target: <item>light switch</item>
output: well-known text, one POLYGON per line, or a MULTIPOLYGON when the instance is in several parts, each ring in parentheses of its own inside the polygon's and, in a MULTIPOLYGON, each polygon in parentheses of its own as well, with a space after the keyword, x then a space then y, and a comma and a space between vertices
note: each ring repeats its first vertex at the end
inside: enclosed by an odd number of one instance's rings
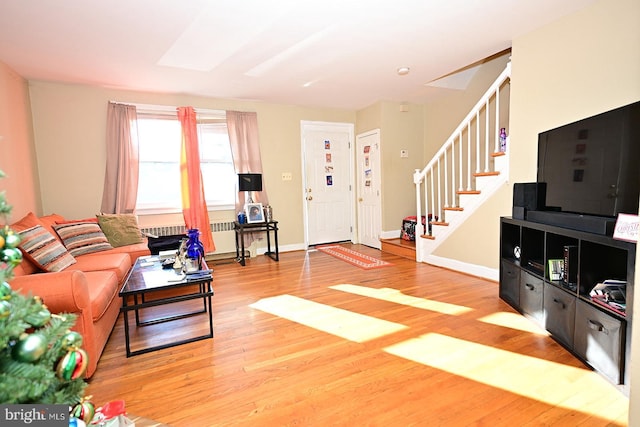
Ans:
POLYGON ((285 181, 291 181, 292 179, 292 173, 290 172, 283 172, 282 175, 282 180, 285 181))

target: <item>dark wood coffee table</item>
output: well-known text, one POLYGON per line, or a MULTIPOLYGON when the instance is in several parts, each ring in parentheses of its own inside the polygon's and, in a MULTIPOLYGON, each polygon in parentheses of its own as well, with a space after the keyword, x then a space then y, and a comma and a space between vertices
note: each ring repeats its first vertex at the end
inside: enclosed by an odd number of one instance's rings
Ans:
POLYGON ((157 256, 139 258, 131 269, 119 294, 122 299, 121 311, 124 316, 124 322, 127 358, 133 356, 188 343, 213 337, 213 322, 211 298, 214 293, 212 287, 212 272, 203 260, 203 267, 200 272, 193 274, 183 274, 172 269, 163 269, 161 262, 157 256), (135 312, 136 327, 141 327, 180 319, 200 314, 208 314, 209 326, 209 332, 206 334, 148 347, 133 351, 131 349, 129 323, 128 315, 131 310, 135 312), (178 313, 149 320, 140 321, 140 313, 143 309, 163 305, 173 304, 196 299, 203 299, 203 310, 182 313, 178 313))

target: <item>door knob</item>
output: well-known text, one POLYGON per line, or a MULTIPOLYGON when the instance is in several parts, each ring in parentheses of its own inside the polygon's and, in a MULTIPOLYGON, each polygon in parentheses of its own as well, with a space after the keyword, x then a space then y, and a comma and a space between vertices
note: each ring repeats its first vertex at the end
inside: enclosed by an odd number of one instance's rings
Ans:
POLYGON ((361 197, 357 200, 360 202, 364 201, 363 200, 363 198, 361 197))
POLYGON ((309 201, 310 201, 314 198, 312 196, 308 196, 307 199, 309 201))

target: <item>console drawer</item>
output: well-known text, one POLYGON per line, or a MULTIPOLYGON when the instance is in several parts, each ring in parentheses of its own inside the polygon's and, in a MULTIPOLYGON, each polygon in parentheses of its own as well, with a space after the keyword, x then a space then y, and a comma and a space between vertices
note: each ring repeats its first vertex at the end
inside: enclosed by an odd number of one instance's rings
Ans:
POLYGON ((570 348, 573 348, 573 344, 575 321, 576 296, 545 282, 544 291, 545 329, 551 333, 556 338, 570 348))
POLYGON ((523 313, 527 315, 541 325, 543 324, 544 320, 543 291, 544 287, 543 280, 524 271, 520 275, 520 306, 523 313))
POLYGON ((611 316, 580 300, 577 304, 574 343, 574 351, 595 369, 616 384, 621 383, 624 364, 622 354, 624 346, 625 328, 625 322, 611 316))
POLYGON ((520 298, 520 268, 510 262, 502 260, 501 264, 500 279, 500 297, 519 310, 520 298))

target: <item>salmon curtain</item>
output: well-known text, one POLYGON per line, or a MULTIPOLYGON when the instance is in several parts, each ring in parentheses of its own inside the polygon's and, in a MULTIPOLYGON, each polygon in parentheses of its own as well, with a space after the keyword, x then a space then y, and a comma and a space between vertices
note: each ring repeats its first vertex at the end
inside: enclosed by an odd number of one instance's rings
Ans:
POLYGON ((196 228, 200 231, 200 238, 206 253, 215 252, 215 245, 210 226, 210 222, 204 193, 204 189, 200 167, 200 160, 196 116, 195 110, 191 107, 178 107, 178 116, 182 130, 182 139, 180 165, 182 198, 183 215, 187 229, 196 228))
MULTIPOLYGON (((262 173, 262 167, 258 133, 257 113, 253 112, 226 111, 227 126, 232 153, 234 165, 236 173, 262 173)), ((254 202, 259 202, 266 206, 268 203, 268 198, 265 183, 263 178, 263 191, 256 193, 254 202)), ((236 200, 236 211, 244 209, 245 200, 245 196, 244 192, 238 192, 236 200)))
MULTIPOLYGON (((257 113, 253 112, 226 111, 226 119, 233 160, 236 173, 262 173, 262 168, 258 129, 257 113)), ((254 202, 262 203, 264 206, 268 205, 268 198, 266 188, 266 184, 263 178, 263 191, 256 193, 254 202)), ((245 246, 251 245, 253 241, 262 239, 262 233, 244 233, 245 246)), ((245 203, 245 192, 236 192, 236 211, 243 211, 245 203)))
POLYGON ((106 213, 133 213, 135 208, 137 195, 139 164, 139 153, 137 131, 137 111, 135 106, 109 102, 107 113, 106 148, 106 165, 101 212, 106 213))

